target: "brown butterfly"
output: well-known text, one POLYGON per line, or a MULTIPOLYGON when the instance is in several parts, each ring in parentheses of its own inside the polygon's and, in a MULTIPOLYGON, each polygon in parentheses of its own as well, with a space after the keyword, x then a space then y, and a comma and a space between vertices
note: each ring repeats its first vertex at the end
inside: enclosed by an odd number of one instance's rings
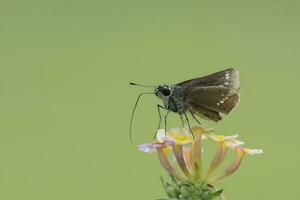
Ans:
MULTIPOLYGON (((233 68, 229 68, 224 70, 205 76, 189 80, 173 85, 161 85, 155 86, 154 92, 150 93, 143 93, 139 95, 132 113, 130 127, 130 133, 131 131, 133 116, 138 102, 141 96, 145 94, 154 94, 163 101, 164 105, 157 105, 160 118, 158 127, 160 127, 161 121, 161 114, 160 109, 162 108, 168 111, 165 116, 165 128, 166 126, 166 120, 170 111, 178 113, 183 121, 182 116, 185 117, 189 125, 187 113, 190 113, 197 122, 200 123, 195 116, 197 116, 217 122, 222 119, 220 113, 228 115, 239 102, 239 94, 238 92, 240 87, 239 72, 233 68)), ((138 85, 140 84, 130 83, 132 85, 138 85)), ((154 86, 145 86, 149 88, 154 86)))

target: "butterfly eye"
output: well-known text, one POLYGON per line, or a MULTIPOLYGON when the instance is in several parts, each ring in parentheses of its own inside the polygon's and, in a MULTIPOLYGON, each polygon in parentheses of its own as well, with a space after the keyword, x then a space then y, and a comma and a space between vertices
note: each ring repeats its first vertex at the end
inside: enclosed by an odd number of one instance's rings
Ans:
POLYGON ((164 96, 168 96, 172 93, 171 92, 169 88, 164 88, 163 87, 162 92, 164 96))

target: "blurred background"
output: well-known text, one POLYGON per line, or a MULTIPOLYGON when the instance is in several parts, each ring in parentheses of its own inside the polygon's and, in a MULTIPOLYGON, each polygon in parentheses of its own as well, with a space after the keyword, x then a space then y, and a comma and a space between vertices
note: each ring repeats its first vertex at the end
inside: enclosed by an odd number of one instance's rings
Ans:
MULTIPOLYGON (((242 84, 240 104, 230 116, 226 116, 218 124, 202 120, 206 126, 213 127, 221 134, 239 134, 249 147, 264 148, 265 154, 257 156, 248 156, 237 173, 216 184, 223 189, 228 199, 273 199, 300 199, 298 190, 300 158, 298 154, 300 135, 297 130, 299 121, 298 112, 299 108, 300 36, 300 5, 298 1, 204 1, 154 0, 102 1, 40 0, 16 1, 0 0, 0 187, 0 198, 7 200, 51 200, 142 199, 149 200, 165 196, 159 177, 165 174, 155 154, 148 155, 137 151, 137 144, 151 141, 158 122, 156 104, 160 101, 154 96, 143 97, 138 108, 133 126, 134 145, 130 144, 128 131, 130 116, 137 94, 152 89, 129 86, 130 81, 146 84, 174 83, 208 74, 229 67, 234 67, 240 71, 242 84)), ((180 125, 178 117, 171 115, 169 126, 180 125)))

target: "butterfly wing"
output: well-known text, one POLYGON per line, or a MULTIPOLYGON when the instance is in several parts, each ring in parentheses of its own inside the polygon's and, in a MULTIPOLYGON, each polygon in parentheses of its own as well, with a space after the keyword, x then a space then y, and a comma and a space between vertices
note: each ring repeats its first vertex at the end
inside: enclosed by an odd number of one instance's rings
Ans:
POLYGON ((203 87, 196 87, 194 88, 186 95, 185 100, 186 104, 195 108, 196 108, 200 106, 214 111, 226 114, 229 114, 232 110, 237 104, 239 100, 239 95, 232 89, 227 88, 219 86, 205 86, 203 87))
POLYGON ((229 114, 232 110, 237 104, 239 100, 239 96, 238 91, 240 87, 239 75, 238 71, 232 68, 230 68, 202 77, 189 80, 174 85, 183 88, 184 94, 183 100, 192 112, 202 117, 210 119, 214 121, 218 121, 222 119, 219 113, 229 114))
POLYGON ((176 84, 178 86, 183 87, 186 89, 194 87, 207 86, 222 86, 227 88, 234 89, 237 93, 240 87, 239 74, 238 70, 236 70, 232 68, 227 68, 227 69, 205 76, 202 77, 189 80, 176 84))

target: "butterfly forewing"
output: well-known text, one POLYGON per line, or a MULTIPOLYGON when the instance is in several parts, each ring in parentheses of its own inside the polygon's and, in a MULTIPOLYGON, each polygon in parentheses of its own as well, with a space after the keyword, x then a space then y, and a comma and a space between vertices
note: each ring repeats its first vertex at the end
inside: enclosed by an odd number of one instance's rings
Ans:
POLYGON ((239 76, 239 72, 236 70, 232 68, 227 68, 227 69, 202 77, 189 80, 177 84, 175 85, 180 86, 186 88, 196 87, 203 86, 222 86, 228 88, 234 89, 234 90, 238 91, 240 86, 239 76))

